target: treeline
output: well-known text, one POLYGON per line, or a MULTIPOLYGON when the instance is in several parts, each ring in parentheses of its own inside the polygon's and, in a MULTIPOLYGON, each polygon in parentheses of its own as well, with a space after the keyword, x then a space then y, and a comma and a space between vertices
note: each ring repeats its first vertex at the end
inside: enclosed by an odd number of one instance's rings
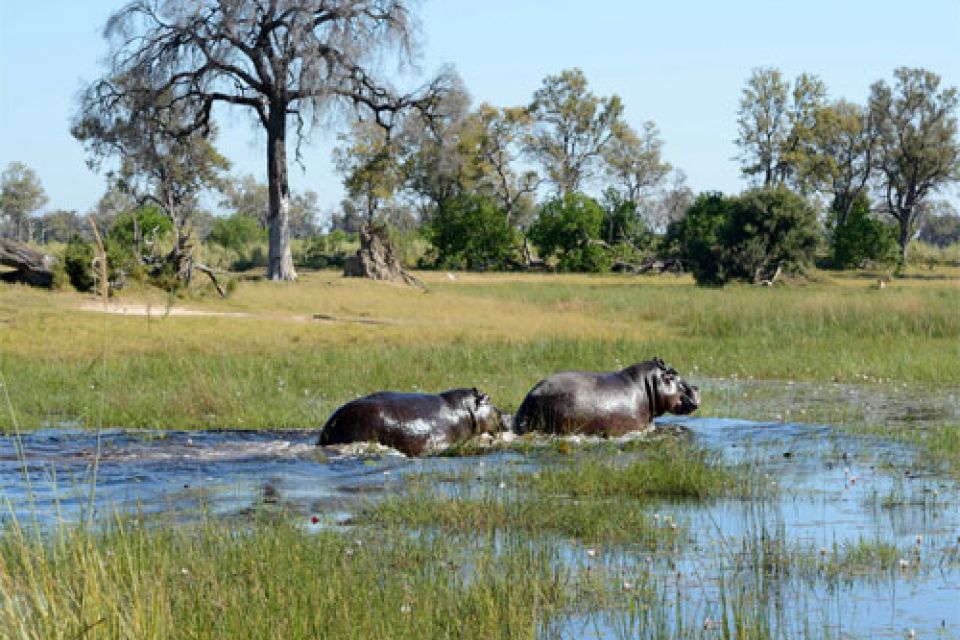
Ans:
MULTIPOLYGON (((684 265, 703 284, 720 284, 732 279, 760 282, 785 271, 803 271, 815 261, 838 268, 905 263, 909 243, 918 237, 939 247, 960 241, 960 218, 949 202, 936 197, 960 178, 960 143, 957 136, 957 89, 942 88, 939 76, 924 69, 897 68, 891 86, 883 79, 873 84, 864 104, 829 97, 823 81, 807 73, 789 81, 775 68, 755 69, 743 88, 738 115, 741 172, 755 186, 741 195, 693 194, 681 172, 663 158, 664 141, 653 121, 635 130, 626 120, 619 96, 595 96, 579 68, 546 77, 527 105, 499 107, 483 103, 477 108, 456 75, 427 108, 407 111, 389 123, 359 118, 340 137, 334 156, 348 196, 322 226, 317 195, 310 191, 286 197, 287 233, 301 242, 293 260, 308 267, 340 263, 345 240, 364 223, 385 224, 403 238, 421 238, 410 258, 423 268, 494 270, 540 267, 565 271, 635 270, 656 260, 684 265)), ((250 177, 228 178, 229 163, 213 146, 215 132, 178 138, 175 146, 165 137, 152 138, 149 127, 111 124, 89 117, 76 120, 73 131, 98 159, 120 157, 120 168, 107 173, 111 187, 91 214, 105 231, 118 271, 153 262, 152 274, 169 276, 195 239, 220 252, 219 263, 234 268, 265 266, 270 209, 269 187, 250 177), (199 205, 203 192, 217 193, 225 218, 204 212, 199 205)), ((70 210, 35 214, 47 202, 37 176, 21 163, 11 163, 3 175, 0 230, 7 237, 38 242, 67 242, 77 246, 89 239, 89 225, 70 210)))

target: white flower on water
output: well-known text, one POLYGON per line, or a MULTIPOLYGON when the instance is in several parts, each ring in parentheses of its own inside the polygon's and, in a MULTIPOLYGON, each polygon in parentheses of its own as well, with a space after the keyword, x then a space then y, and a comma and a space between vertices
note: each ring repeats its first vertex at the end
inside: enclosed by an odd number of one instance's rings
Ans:
POLYGON ((594 558, 596 555, 596 550, 592 548, 587 548, 586 550, 586 554, 588 558, 594 558))

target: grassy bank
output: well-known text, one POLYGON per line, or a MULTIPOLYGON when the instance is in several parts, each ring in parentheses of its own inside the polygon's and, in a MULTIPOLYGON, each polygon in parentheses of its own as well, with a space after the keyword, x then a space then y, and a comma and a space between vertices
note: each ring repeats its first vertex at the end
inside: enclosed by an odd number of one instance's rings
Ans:
POLYGON ((370 536, 322 531, 313 533, 293 525, 264 519, 239 527, 208 521, 197 526, 152 528, 136 522, 119 524, 100 534, 81 529, 64 530, 47 544, 10 529, 0 539, 0 635, 7 638, 137 638, 142 640, 188 638, 272 638, 290 640, 313 638, 533 638, 557 616, 588 603, 583 576, 556 563, 556 550, 545 544, 530 546, 518 538, 493 544, 438 545, 429 539, 416 540, 396 530, 370 536))
MULTIPOLYGON (((658 355, 688 375, 934 384, 939 387, 960 385, 960 288, 956 279, 904 278, 879 291, 870 279, 844 276, 799 287, 700 289, 683 278, 590 277, 586 276, 467 274, 450 281, 444 274, 424 273, 428 292, 340 277, 334 272, 306 273, 298 283, 244 282, 229 300, 205 297, 170 301, 153 291, 122 291, 114 305, 128 315, 99 313, 88 308, 99 303, 79 294, 42 292, 15 286, 0 286, 0 366, 18 422, 24 429, 59 423, 164 428, 319 426, 334 407, 353 396, 381 389, 430 390, 475 385, 491 393, 499 404, 513 409, 536 380, 559 368, 610 369, 658 355), (221 315, 175 316, 184 310, 221 315)), ((2 425, 13 423, 9 409, 3 412, 2 425)))

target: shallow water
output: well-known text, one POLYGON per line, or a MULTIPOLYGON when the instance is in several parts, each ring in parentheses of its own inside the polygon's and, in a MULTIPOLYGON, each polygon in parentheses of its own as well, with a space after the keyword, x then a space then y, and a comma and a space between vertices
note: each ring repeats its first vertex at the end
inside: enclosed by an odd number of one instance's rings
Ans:
MULTIPOLYGON (((844 581, 816 579, 782 581, 776 597, 784 607, 779 624, 787 637, 801 634, 804 623, 833 637, 902 637, 914 628, 918 637, 960 637, 960 490, 955 483, 911 467, 911 449, 874 438, 853 437, 839 428, 796 420, 828 406, 880 423, 919 427, 926 421, 957 417, 955 405, 922 412, 922 400, 907 390, 845 388, 834 385, 795 385, 733 381, 702 381, 705 388, 740 404, 744 394, 759 416, 789 406, 793 420, 764 421, 705 417, 664 419, 660 424, 683 425, 697 444, 720 453, 727 461, 754 464, 775 496, 761 501, 722 500, 707 503, 654 505, 657 514, 684 523, 695 535, 695 542, 681 554, 643 559, 668 591, 682 600, 686 617, 696 625, 718 615, 718 576, 732 582, 745 571, 739 554, 746 541, 776 534, 790 547, 818 550, 865 541, 885 541, 901 549, 909 566, 844 581), (818 611, 816 620, 794 619, 818 611)), ((401 485, 410 473, 477 473, 477 458, 408 459, 398 455, 353 456, 315 447, 316 431, 252 431, 160 432, 109 430, 97 436, 77 429, 49 429, 14 438, 0 436, 0 497, 9 502, 4 517, 50 525, 58 520, 77 521, 87 515, 95 459, 100 449, 93 503, 97 517, 120 512, 173 513, 186 519, 200 512, 239 516, 256 509, 281 507, 302 516, 308 528, 311 515, 323 516, 326 522, 345 520, 365 499, 401 485)), ((599 549, 591 559, 571 545, 568 562, 593 563, 614 573, 635 571, 639 556, 622 549, 599 549)), ((520 453, 507 451, 481 458, 489 480, 537 464, 520 453)), ((565 632, 571 637, 619 637, 631 635, 612 616, 610 623, 591 622, 587 630, 571 619, 565 632)))

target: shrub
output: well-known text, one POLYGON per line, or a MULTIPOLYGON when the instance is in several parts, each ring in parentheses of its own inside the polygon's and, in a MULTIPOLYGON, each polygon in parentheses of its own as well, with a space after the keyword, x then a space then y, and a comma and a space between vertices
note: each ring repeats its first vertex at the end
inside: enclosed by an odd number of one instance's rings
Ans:
POLYGON ((539 255, 544 258, 556 255, 558 267, 561 271, 580 271, 597 272, 609 269, 609 257, 601 242, 601 233, 605 215, 603 208, 593 199, 581 193, 572 193, 549 200, 541 206, 537 220, 530 227, 528 235, 538 250, 539 255))
POLYGON ((844 224, 833 229, 833 264, 839 268, 861 268, 870 264, 889 265, 897 261, 898 253, 897 230, 891 225, 870 216, 870 201, 862 195, 855 202, 844 224))
POLYGON ((428 236, 436 251, 435 265, 445 268, 462 268, 474 270, 503 269, 516 250, 518 240, 516 230, 512 228, 505 214, 489 198, 478 195, 461 195, 444 201, 428 224, 427 228, 428 236))
POLYGON ((173 229, 173 225, 169 217, 156 206, 142 206, 135 210, 119 214, 111 226, 107 238, 110 243, 116 244, 124 251, 132 250, 137 240, 135 229, 139 226, 140 240, 154 238, 154 229, 156 238, 162 241, 173 229))
POLYGON ((211 243, 233 251, 240 252, 251 244, 267 240, 267 232, 261 228, 259 222, 251 216, 240 214, 235 214, 226 218, 220 218, 215 222, 206 240, 211 243))
POLYGON ((92 267, 92 263, 95 251, 92 244, 81 239, 79 235, 75 235, 66 246, 64 254, 64 269, 71 285, 77 290, 82 292, 91 290, 94 282, 92 267))
POLYGON ((732 215, 731 211, 735 204, 735 198, 725 196, 718 192, 701 193, 681 220, 670 223, 664 243, 669 247, 669 252, 677 255, 692 273, 697 283, 701 285, 721 285, 726 279, 721 257, 720 232, 732 215))
POLYGON ((716 286, 734 280, 757 282, 781 265, 787 271, 800 272, 811 264, 819 236, 816 213, 812 206, 798 195, 783 187, 771 189, 753 189, 733 198, 717 193, 701 194, 682 220, 669 226, 668 238, 678 256, 689 265, 698 284, 716 286))

